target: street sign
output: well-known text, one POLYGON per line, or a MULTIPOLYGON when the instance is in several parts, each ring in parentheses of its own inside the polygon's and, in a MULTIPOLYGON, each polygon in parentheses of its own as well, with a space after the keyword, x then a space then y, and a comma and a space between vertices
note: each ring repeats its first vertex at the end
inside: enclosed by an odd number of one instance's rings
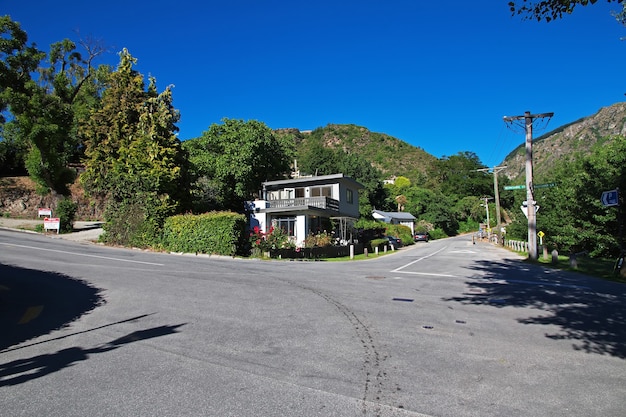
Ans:
MULTIPOLYGON (((528 207, 527 205, 523 205, 519 207, 521 208, 521 209, 527 218, 528 218, 528 207)), ((535 206, 535 213, 537 212, 540 206, 536 205, 535 206)))
POLYGON ((601 200, 602 204, 605 206, 619 206, 618 191, 617 189, 614 190, 606 191, 602 193, 601 200))
MULTIPOLYGON (((548 183, 544 184, 535 184, 533 188, 537 189, 542 188, 546 188, 555 187, 557 183, 548 183)), ((504 190, 511 190, 526 189, 526 185, 515 185, 511 186, 504 186, 504 190)))
POLYGON ((534 188, 537 189, 542 188, 546 188, 555 187, 556 185, 556 183, 548 183, 544 184, 538 184, 534 185, 534 188))

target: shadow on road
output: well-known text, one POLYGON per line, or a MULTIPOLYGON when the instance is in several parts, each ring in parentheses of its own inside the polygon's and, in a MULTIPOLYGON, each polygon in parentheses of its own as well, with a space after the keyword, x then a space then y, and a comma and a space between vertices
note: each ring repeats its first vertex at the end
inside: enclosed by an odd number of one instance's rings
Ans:
POLYGON ((135 342, 177 333, 177 329, 185 324, 181 324, 170 326, 161 326, 134 332, 100 346, 90 349, 86 349, 79 347, 75 347, 64 349, 52 354, 39 355, 31 358, 17 360, 4 364, 0 364, 0 386, 7 386, 16 385, 53 373, 82 361, 89 359, 90 355, 111 351, 127 344, 135 342))
POLYGON ((517 319, 519 323, 558 326, 561 330, 554 334, 546 333, 546 337, 556 340, 571 340, 573 349, 598 354, 605 354, 626 359, 626 298, 624 294, 626 286, 561 271, 552 271, 547 275, 545 268, 514 261, 495 262, 479 261, 471 268, 486 274, 477 279, 466 281, 470 289, 461 296, 443 299, 465 304, 490 305, 495 308, 516 307, 527 307, 536 309, 540 312, 535 316, 517 319))
POLYGON ((0 264, 0 335, 0 351, 38 336, 44 335, 67 325, 105 302, 101 294, 101 290, 90 285, 83 281, 58 273, 41 271, 0 264))

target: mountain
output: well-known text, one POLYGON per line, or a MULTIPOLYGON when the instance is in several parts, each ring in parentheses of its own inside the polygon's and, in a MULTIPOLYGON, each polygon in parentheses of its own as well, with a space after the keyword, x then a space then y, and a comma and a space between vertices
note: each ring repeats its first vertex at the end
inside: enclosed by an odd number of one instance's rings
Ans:
MULTIPOLYGON (((386 134, 371 132, 367 128, 351 124, 345 125, 331 124, 311 131, 300 131, 296 129, 281 129, 274 131, 279 135, 292 137, 298 147, 306 147, 317 140, 324 146, 356 153, 368 160, 388 178, 395 176, 405 176, 415 183, 423 183, 431 174, 437 158, 420 148, 386 134)), ((602 108, 595 114, 559 127, 533 140, 533 172, 535 179, 540 181, 550 170, 556 161, 575 158, 579 154, 588 154, 595 144, 610 141, 614 135, 626 135, 626 101, 602 108)), ((524 183, 526 161, 525 143, 522 143, 509 154, 500 165, 507 165, 507 169, 503 171, 513 182, 524 183)))
MULTIPOLYGON (((533 140, 532 152, 533 156, 533 176, 539 180, 547 174, 556 161, 575 158, 579 154, 588 154, 595 144, 610 141, 613 136, 626 134, 626 103, 622 102, 602 108, 595 114, 557 128, 533 140)), ((522 180, 525 176, 525 162, 526 158, 525 143, 523 143, 510 153, 500 165, 507 165, 506 175, 513 180, 522 180)))
POLYGON ((330 124, 312 131, 300 131, 296 129, 280 129, 275 132, 279 135, 288 135, 294 138, 297 148, 310 146, 313 142, 320 142, 323 146, 335 149, 341 149, 349 153, 355 153, 364 158, 383 173, 385 177, 389 177, 402 175, 416 182, 427 177, 437 158, 420 148, 386 134, 382 133, 371 132, 367 128, 351 124, 330 124))

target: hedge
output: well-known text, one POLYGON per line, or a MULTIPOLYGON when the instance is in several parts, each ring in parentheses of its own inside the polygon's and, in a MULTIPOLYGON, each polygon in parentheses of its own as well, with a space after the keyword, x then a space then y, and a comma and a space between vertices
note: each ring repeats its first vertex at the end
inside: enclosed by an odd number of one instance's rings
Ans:
POLYGON ((189 214, 173 216, 166 219, 163 229, 162 241, 163 249, 173 252, 196 253, 215 254, 233 256, 244 251, 244 236, 246 219, 244 215, 231 212, 212 212, 198 215, 189 214))

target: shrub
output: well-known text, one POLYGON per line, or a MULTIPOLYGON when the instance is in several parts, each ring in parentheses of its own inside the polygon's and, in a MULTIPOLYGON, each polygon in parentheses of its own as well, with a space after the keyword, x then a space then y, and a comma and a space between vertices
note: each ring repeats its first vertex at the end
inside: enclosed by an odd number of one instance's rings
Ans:
POLYGON ((57 205, 56 212, 57 216, 60 220, 60 233, 65 233, 73 231, 73 225, 76 214, 78 207, 77 203, 68 198, 64 198, 59 201, 57 205))
POLYGON ((174 252, 219 254, 231 256, 238 254, 244 254, 248 245, 244 238, 246 219, 244 215, 231 212, 211 212, 198 215, 189 214, 173 216, 166 219, 163 229, 161 244, 162 248, 174 252))
POLYGON ((295 248, 295 245, 290 238, 282 229, 271 227, 268 233, 263 233, 258 226, 255 226, 252 232, 251 231, 249 240, 252 253, 253 256, 263 256, 263 254, 272 250, 285 249, 291 249, 295 248))
POLYGON ((403 245, 410 245, 414 243, 412 234, 411 230, 408 226, 402 225, 387 224, 386 230, 386 234, 390 236, 394 236, 395 237, 400 238, 403 245))
POLYGON ((386 239, 381 239, 374 239, 370 241, 370 246, 373 252, 377 248, 382 249, 384 246, 385 245, 389 243, 390 242, 386 239))
POLYGON ((324 233, 320 233, 314 234, 310 233, 305 239, 304 242, 304 246, 308 248, 317 247, 323 247, 330 246, 333 240, 331 235, 324 233))
POLYGON ((435 240, 436 239, 440 239, 448 237, 448 235, 441 229, 439 227, 428 232, 431 239, 435 240))

